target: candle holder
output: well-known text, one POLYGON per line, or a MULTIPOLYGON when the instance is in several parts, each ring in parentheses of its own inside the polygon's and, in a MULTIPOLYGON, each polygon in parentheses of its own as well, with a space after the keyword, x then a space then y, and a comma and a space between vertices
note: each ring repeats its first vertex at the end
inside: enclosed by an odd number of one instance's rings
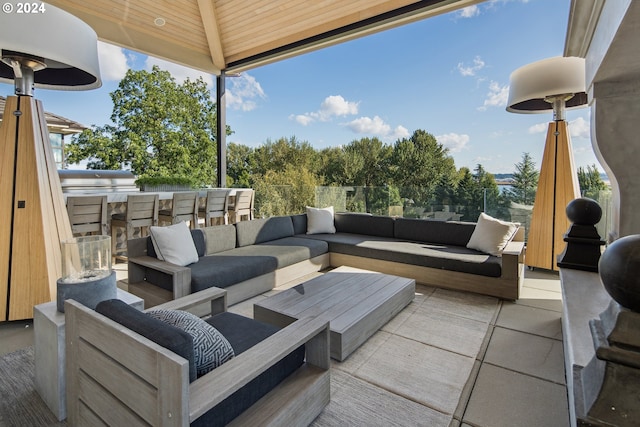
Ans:
POLYGON ((117 298, 116 273, 112 271, 111 244, 111 237, 102 235, 96 236, 84 236, 71 239, 61 242, 62 262, 62 277, 57 280, 57 308, 58 312, 64 312, 64 300, 73 299, 92 309, 101 301, 108 299, 117 298))

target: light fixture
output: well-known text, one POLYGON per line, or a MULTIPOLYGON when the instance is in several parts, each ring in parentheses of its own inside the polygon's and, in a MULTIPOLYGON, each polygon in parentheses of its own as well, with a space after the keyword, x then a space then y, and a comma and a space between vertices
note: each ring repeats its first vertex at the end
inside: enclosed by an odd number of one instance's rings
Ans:
POLYGON ((0 17, 0 82, 14 83, 16 96, 7 97, 3 119, 0 125, 0 238, 0 321, 33 318, 33 305, 51 301, 56 293, 56 281, 61 275, 61 255, 60 242, 72 237, 71 231, 49 137, 42 103, 33 98, 34 88, 66 90, 82 90, 100 87, 96 34, 88 25, 69 13, 44 3, 29 13, 18 13, 20 3, 7 2, 0 17))
POLYGON ((580 107, 587 103, 585 80, 585 59, 576 57, 553 57, 529 64, 515 70, 510 77, 510 88, 507 111, 515 113, 541 113, 553 111, 553 121, 549 124, 538 184, 528 236, 527 249, 525 260, 526 265, 557 271, 557 257, 564 248, 563 235, 571 225, 565 213, 566 206, 580 195, 569 134, 565 120, 565 110, 580 107))

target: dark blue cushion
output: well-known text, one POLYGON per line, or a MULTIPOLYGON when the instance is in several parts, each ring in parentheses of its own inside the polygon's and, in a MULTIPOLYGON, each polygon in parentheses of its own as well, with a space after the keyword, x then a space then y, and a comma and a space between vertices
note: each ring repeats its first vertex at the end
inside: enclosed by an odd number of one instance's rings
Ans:
POLYGON ((294 230, 294 234, 297 235, 302 234, 306 234, 307 228, 307 218, 306 214, 299 214, 295 215, 291 215, 291 219, 293 224, 294 230))
MULTIPOLYGON (((199 261, 189 266, 191 270, 191 292, 194 293, 201 290, 213 287, 225 288, 234 284, 265 274, 275 271, 277 268, 277 258, 270 256, 254 256, 238 254, 234 256, 235 250, 233 250, 200 258, 199 261)), ((150 277, 148 275, 148 280, 155 283, 150 277)))
POLYGON ((169 350, 186 359, 189 363, 189 380, 194 381, 197 377, 192 336, 185 331, 154 318, 130 306, 121 300, 115 299, 100 302, 97 306, 95 310, 99 313, 169 350))
POLYGON ((394 218, 386 216, 376 216, 368 214, 358 213, 336 213, 334 216, 334 222, 337 232, 359 234, 382 237, 394 237, 394 218))
MULTIPOLYGON (((298 348, 237 391, 192 423, 191 426, 224 426, 245 411, 295 371, 304 362, 305 349, 304 345, 298 348)), ((206 320, 224 335, 233 347, 236 356, 277 332, 280 328, 232 313, 224 312, 206 320)))
POLYGON ((475 223, 450 221, 442 221, 423 219, 397 218, 395 224, 395 237, 399 239, 425 242, 466 247, 475 229, 475 223))
POLYGON ((273 217, 248 221, 241 221, 236 224, 237 242, 237 246, 240 247, 261 243, 286 237, 294 236, 294 227, 290 216, 281 216, 279 217, 273 217))

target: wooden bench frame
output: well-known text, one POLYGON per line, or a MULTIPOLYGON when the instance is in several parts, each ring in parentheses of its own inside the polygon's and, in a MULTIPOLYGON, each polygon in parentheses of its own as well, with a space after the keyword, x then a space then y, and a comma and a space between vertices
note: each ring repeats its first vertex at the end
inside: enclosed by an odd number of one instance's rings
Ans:
MULTIPOLYGON (((295 322, 209 373, 189 384, 189 361, 71 299, 65 303, 66 325, 67 401, 68 423, 75 426, 94 425, 123 425, 186 426, 241 388, 302 344, 306 344, 305 363, 280 384, 232 422, 232 425, 309 425, 328 403, 330 398, 329 326, 327 321, 316 318, 306 318, 295 322)), ((186 310, 210 302, 213 315, 226 309, 226 291, 216 288, 211 288, 165 304, 158 308, 186 310)))

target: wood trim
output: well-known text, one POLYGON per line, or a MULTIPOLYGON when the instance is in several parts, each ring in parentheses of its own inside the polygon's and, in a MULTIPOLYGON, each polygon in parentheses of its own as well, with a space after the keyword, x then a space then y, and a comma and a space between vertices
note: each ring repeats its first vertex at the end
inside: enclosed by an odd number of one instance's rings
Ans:
POLYGON ((210 0, 199 0, 197 1, 200 13, 212 60, 214 66, 220 70, 224 70, 226 67, 226 63, 223 46, 221 40, 220 30, 218 24, 218 20, 215 8, 215 2, 210 0))

